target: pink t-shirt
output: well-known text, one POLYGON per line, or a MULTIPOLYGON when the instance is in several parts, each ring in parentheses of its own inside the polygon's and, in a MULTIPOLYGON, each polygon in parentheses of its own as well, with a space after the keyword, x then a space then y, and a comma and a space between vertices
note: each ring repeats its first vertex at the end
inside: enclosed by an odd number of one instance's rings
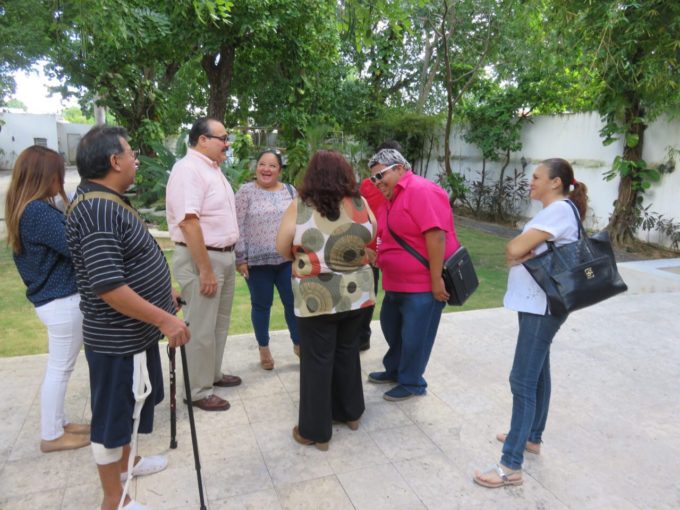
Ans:
POLYGON ((198 217, 206 246, 222 248, 233 245, 238 241, 239 235, 233 190, 220 169, 218 164, 199 152, 190 148, 185 156, 173 166, 166 188, 166 215, 171 239, 176 242, 186 242, 179 225, 187 214, 194 214, 198 217))
POLYGON ((398 292, 431 292, 432 288, 429 270, 419 261, 398 244, 390 233, 387 224, 398 235, 426 259, 428 258, 424 233, 429 230, 435 228, 445 231, 446 237, 445 259, 455 252, 460 245, 455 232, 453 217, 447 194, 442 188, 430 181, 409 171, 404 174, 395 187, 392 199, 387 202, 384 210, 378 220, 378 265, 382 271, 383 290, 398 292))

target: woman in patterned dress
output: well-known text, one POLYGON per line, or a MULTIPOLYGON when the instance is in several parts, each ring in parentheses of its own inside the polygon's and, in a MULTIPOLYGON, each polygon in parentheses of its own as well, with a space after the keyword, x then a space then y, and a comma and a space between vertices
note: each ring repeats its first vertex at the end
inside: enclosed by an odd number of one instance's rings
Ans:
POLYGON ((375 301, 372 270, 369 266, 365 247, 375 236, 375 219, 366 202, 359 193, 353 170, 343 156, 334 151, 317 151, 310 160, 298 198, 287 210, 282 220, 277 239, 277 249, 283 257, 293 261, 293 289, 301 352, 299 422, 293 429, 293 437, 299 443, 327 451, 332 432, 332 420, 346 423, 352 430, 356 430, 364 408, 358 334, 361 324, 362 309, 373 305, 375 301))
POLYGON ((280 153, 272 148, 262 152, 257 159, 255 181, 242 185, 235 196, 236 209, 240 237, 236 247, 236 257, 237 271, 246 279, 251 297, 251 319, 259 349, 261 367, 266 370, 273 370, 274 361, 269 348, 269 328, 271 307, 273 302, 274 287, 276 287, 284 307, 285 318, 294 346, 295 353, 299 355, 298 336, 293 307, 293 295, 291 287, 291 262, 281 257, 277 252, 275 243, 278 226, 285 211, 297 194, 292 185, 279 182, 282 165, 280 153))

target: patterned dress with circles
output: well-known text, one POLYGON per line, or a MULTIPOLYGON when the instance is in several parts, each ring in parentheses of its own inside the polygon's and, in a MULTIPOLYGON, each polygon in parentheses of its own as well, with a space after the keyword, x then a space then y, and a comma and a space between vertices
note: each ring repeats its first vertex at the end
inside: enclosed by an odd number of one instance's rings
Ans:
POLYGON ((365 203, 361 198, 346 197, 341 203, 339 217, 334 220, 324 217, 313 208, 298 198, 298 210, 293 248, 294 259, 293 266, 293 289, 295 300, 295 314, 300 317, 307 317, 344 312, 370 306, 375 303, 372 271, 368 263, 365 247, 372 239, 372 228, 365 203))

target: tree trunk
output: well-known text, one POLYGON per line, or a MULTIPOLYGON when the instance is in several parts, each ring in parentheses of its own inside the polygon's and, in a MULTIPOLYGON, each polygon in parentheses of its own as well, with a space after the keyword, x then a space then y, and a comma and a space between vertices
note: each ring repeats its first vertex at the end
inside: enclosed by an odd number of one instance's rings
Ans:
POLYGON ((447 112, 444 142, 444 159, 446 175, 452 175, 452 171, 450 159, 450 138, 454 104, 453 97, 453 84, 448 44, 449 38, 447 30, 448 10, 448 1, 443 1, 444 10, 441 25, 441 36, 444 54, 444 61, 446 69, 447 112))
POLYGON ((224 122, 227 108, 235 58, 235 44, 229 43, 225 43, 220 48, 218 52, 204 55, 201 60, 201 64, 206 73, 208 79, 209 85, 208 117, 224 122))
POLYGON ((510 158, 510 151, 508 148, 505 155, 505 160, 501 169, 499 178, 498 183, 498 190, 496 208, 496 215, 497 219, 502 220, 504 219, 503 205, 504 199, 503 187, 503 183, 505 175, 505 172, 509 164, 510 158))
MULTIPOLYGON (((614 206, 614 210, 610 219, 607 229, 614 244, 620 247, 630 244, 635 239, 635 227, 638 214, 638 206, 639 187, 635 186, 639 170, 635 168, 628 174, 620 178, 618 193, 614 206)), ((633 106, 626 109, 625 116, 626 131, 624 137, 623 160, 633 162, 639 162, 642 158, 644 143, 644 136, 647 126, 640 120, 644 114, 638 100, 633 102, 633 106), (638 143, 633 147, 629 147, 625 139, 631 136, 638 136, 638 143)))

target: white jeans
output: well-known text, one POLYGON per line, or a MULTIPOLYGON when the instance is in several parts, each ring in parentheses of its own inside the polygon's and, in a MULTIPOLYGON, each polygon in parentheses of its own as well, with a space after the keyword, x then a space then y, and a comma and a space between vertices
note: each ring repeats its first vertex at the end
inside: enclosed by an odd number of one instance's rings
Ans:
POLYGON ((82 325, 83 316, 79 308, 80 297, 77 293, 67 297, 54 300, 46 304, 36 308, 37 315, 47 328, 48 334, 48 362, 41 390, 41 436, 43 440, 55 440, 64 434, 64 425, 68 423, 64 414, 64 403, 67 384, 74 367, 77 357, 83 342, 82 325))

